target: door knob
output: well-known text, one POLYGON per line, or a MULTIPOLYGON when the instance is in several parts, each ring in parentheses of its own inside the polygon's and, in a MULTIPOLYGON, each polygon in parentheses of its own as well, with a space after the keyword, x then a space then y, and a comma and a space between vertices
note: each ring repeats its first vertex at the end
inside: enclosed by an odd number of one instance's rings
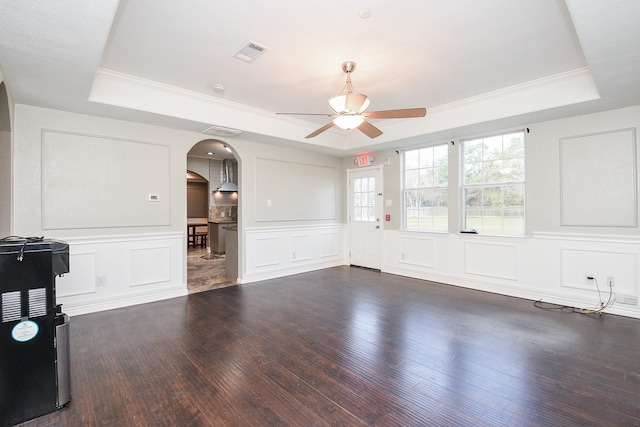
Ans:
POLYGON ((381 227, 378 225, 377 224, 375 228, 378 229, 381 227))

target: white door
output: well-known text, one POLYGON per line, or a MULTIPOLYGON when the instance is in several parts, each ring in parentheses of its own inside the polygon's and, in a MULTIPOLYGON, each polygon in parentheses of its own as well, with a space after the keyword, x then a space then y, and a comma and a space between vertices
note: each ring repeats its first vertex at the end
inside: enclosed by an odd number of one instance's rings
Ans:
POLYGON ((350 244, 350 264, 375 269, 381 269, 382 222, 382 171, 381 166, 357 170, 348 171, 349 199, 349 222, 350 244))

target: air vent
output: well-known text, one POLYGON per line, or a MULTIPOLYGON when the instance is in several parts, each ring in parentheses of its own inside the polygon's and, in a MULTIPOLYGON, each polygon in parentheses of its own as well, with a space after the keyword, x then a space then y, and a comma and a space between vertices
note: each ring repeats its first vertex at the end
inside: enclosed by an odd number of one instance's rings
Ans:
POLYGON ((232 56, 236 58, 248 63, 252 62, 268 50, 268 48, 252 41, 249 41, 238 51, 232 56))
POLYGON ((229 137, 235 136, 243 132, 240 130, 213 125, 201 132, 203 133, 216 136, 229 137))
POLYGON ((37 288, 35 289, 29 289, 29 318, 44 316, 47 314, 46 293, 46 288, 37 288))
POLYGON ((20 291, 15 291, 11 292, 7 292, 2 294, 2 323, 20 320, 21 318, 21 302, 20 291))

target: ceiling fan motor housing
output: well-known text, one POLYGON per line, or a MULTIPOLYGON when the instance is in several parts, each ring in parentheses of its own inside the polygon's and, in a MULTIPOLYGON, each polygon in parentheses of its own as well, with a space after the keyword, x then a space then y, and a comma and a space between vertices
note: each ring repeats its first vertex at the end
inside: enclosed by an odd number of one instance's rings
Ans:
POLYGON ((342 64, 342 68, 344 72, 348 74, 353 72, 354 71, 356 67, 356 63, 352 61, 347 61, 343 63, 342 64))

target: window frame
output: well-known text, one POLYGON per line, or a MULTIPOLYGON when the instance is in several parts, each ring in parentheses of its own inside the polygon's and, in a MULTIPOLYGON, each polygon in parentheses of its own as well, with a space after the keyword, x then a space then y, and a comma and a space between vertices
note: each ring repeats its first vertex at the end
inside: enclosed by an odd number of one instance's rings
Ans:
POLYGON ((361 223, 374 223, 378 221, 376 210, 376 206, 377 202, 376 198, 379 191, 375 186, 371 190, 371 181, 373 181, 375 185, 379 185, 376 181, 375 177, 368 176, 366 177, 365 191, 363 191, 363 185, 365 178, 352 178, 351 199, 351 221, 361 223), (360 215, 356 215, 356 209, 360 210, 360 215), (356 183, 359 182, 359 188, 356 190, 356 183), (357 195, 360 202, 355 201, 357 195), (366 200, 362 200, 363 196, 366 200), (366 216, 364 214, 366 210, 366 216))
MULTIPOLYGON (((403 231, 418 232, 445 233, 449 232, 450 198, 450 187, 451 183, 450 174, 450 161, 449 142, 438 142, 422 146, 409 148, 402 151, 401 176, 402 210, 402 227, 403 231), (446 173, 446 182, 436 185, 435 181, 429 186, 419 186, 408 188, 407 183, 407 153, 427 149, 434 150, 438 148, 444 148, 446 152, 446 161, 445 165, 446 173), (431 215, 431 228, 410 228, 408 218, 407 193, 416 191, 433 191, 441 193, 446 201, 446 219, 444 228, 434 228, 433 226, 436 215, 431 215)), ((420 170, 430 170, 434 172, 433 176, 435 177, 435 170, 443 167, 437 166, 434 161, 430 166, 411 169, 411 171, 418 171, 418 175, 420 170)), ((432 154, 432 161, 434 158, 432 154)))
MULTIPOLYGON (((478 189, 483 190, 493 188, 500 188, 501 195, 504 195, 504 190, 509 187, 520 187, 522 192, 522 228, 518 234, 505 233, 505 207, 503 202, 499 209, 502 210, 501 215, 501 232, 481 230, 477 230, 477 233, 490 236, 513 238, 520 238, 525 237, 527 232, 526 203, 526 134, 525 129, 514 129, 494 133, 460 139, 459 144, 459 173, 460 189, 459 193, 460 211, 460 231, 471 231, 466 227, 467 221, 467 211, 466 194, 469 189, 478 189), (503 137, 500 161, 521 161, 522 174, 520 180, 512 180, 485 182, 483 177, 482 182, 469 184, 466 182, 467 178, 467 166, 465 154, 467 143, 480 140, 483 141, 498 137, 503 137), (504 137, 513 134, 522 134, 522 157, 509 157, 505 159, 504 137)), ((490 160, 483 157, 480 168, 486 173, 485 165, 495 161, 495 159, 490 160)), ((480 208, 484 213, 485 207, 483 203, 480 208)), ((481 219, 484 221, 485 215, 481 215, 481 219)))

